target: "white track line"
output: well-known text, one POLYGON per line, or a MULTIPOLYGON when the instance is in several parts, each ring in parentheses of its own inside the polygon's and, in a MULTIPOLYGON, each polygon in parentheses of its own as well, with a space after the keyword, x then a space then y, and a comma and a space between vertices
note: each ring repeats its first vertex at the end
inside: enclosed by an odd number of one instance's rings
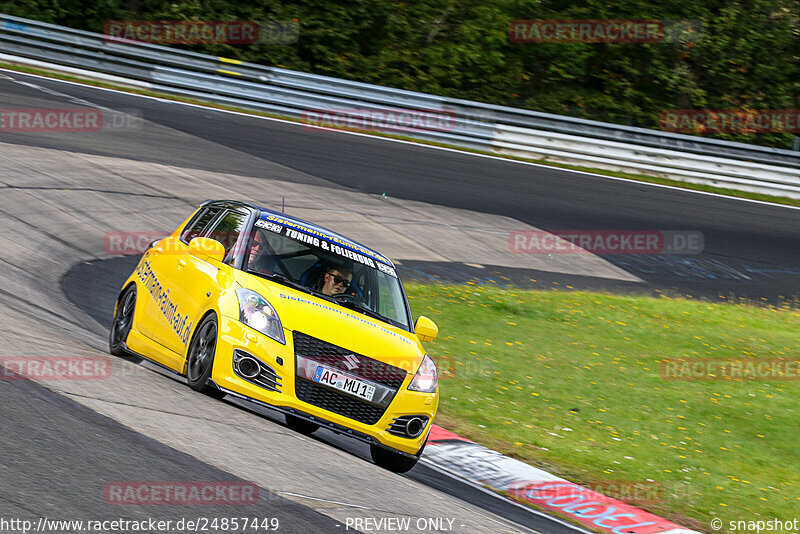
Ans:
MULTIPOLYGON (((446 475, 495 498, 501 499, 532 514, 560 524, 582 534, 595 534, 591 532, 571 523, 565 521, 555 516, 537 510, 531 507, 522 504, 488 489, 487 488, 448 469, 437 464, 424 456, 419 461, 433 470, 446 475)), ((659 534, 665 533, 655 533, 659 534)))

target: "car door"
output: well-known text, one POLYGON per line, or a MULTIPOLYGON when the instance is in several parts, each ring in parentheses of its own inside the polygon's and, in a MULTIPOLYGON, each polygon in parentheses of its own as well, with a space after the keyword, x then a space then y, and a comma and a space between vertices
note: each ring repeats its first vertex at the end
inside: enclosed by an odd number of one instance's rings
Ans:
POLYGON ((177 368, 182 360, 183 350, 188 339, 187 330, 192 324, 189 318, 194 316, 195 311, 188 306, 181 294, 185 279, 181 272, 187 261, 188 251, 188 244, 192 238, 205 235, 225 210, 220 207, 207 207, 200 211, 188 224, 179 237, 171 236, 162 240, 156 245, 149 261, 149 268, 152 272, 152 279, 146 307, 147 320, 150 326, 149 332, 143 333, 168 350, 164 351, 162 363, 172 368, 177 368))
POLYGON ((175 269, 171 276, 171 285, 170 300, 180 315, 172 318, 172 336, 167 336, 166 346, 183 357, 195 325, 208 310, 213 309, 215 303, 219 298, 221 292, 232 284, 234 280, 232 262, 237 244, 249 216, 249 212, 229 209, 216 218, 203 232, 202 237, 207 237, 222 243, 226 251, 225 260, 220 262, 194 256, 187 251, 175 261, 175 269))

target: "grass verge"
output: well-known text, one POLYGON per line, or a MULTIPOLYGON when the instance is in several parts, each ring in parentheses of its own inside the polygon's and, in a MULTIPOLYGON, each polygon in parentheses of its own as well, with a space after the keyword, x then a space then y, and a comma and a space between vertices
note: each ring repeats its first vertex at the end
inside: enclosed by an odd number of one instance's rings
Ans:
POLYGON ((439 424, 487 446, 579 483, 596 484, 605 480, 658 483, 664 489, 659 498, 640 507, 684 525, 708 531, 709 519, 744 520, 767 518, 792 519, 800 506, 800 467, 797 463, 796 417, 800 412, 800 382, 742 378, 680 381, 663 377, 662 363, 673 359, 746 360, 757 358, 777 358, 800 362, 800 313, 797 302, 761 307, 642 296, 620 296, 583 292, 559 292, 408 283, 406 287, 415 313, 429 316, 440 326, 440 338, 427 346, 442 371, 439 424))
MULTIPOLYGON (((492 156, 512 160, 539 164, 563 169, 579 171, 649 183, 670 186, 685 189, 713 193, 728 196, 792 206, 800 206, 800 200, 742 191, 701 184, 696 184, 663 178, 574 165, 544 160, 504 155, 473 149, 380 132, 347 128, 340 129, 382 137, 403 140, 421 144, 492 156)), ((215 103, 163 93, 57 72, 0 61, 0 68, 88 85, 98 87, 181 102, 213 108, 302 123, 301 119, 282 115, 215 103)))

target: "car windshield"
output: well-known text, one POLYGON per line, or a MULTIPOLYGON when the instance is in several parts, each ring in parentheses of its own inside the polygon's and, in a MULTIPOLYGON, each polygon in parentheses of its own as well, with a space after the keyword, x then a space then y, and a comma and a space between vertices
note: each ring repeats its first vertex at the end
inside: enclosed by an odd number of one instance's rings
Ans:
POLYGON ((250 238, 243 268, 249 272, 269 278, 274 281, 304 290, 348 308, 410 331, 410 323, 403 291, 394 268, 378 260, 372 252, 365 250, 360 251, 321 238, 280 224, 263 220, 257 221, 250 238))

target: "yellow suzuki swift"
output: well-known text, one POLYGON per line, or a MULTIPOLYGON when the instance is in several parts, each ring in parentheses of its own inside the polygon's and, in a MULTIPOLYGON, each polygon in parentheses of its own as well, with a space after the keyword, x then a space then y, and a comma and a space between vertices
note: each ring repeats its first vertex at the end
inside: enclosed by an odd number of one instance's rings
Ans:
POLYGON ((373 462, 396 473, 411 470, 422 453, 438 404, 437 368, 420 343, 433 340, 439 331, 433 322, 421 315, 414 324, 407 298, 391 260, 339 234, 285 214, 235 201, 207 201, 169 236, 152 244, 123 286, 116 304, 110 336, 110 353, 117 355, 130 351, 186 376, 190 388, 217 397, 231 395, 269 406, 285 414, 288 427, 307 434, 321 427, 370 443, 373 462))

